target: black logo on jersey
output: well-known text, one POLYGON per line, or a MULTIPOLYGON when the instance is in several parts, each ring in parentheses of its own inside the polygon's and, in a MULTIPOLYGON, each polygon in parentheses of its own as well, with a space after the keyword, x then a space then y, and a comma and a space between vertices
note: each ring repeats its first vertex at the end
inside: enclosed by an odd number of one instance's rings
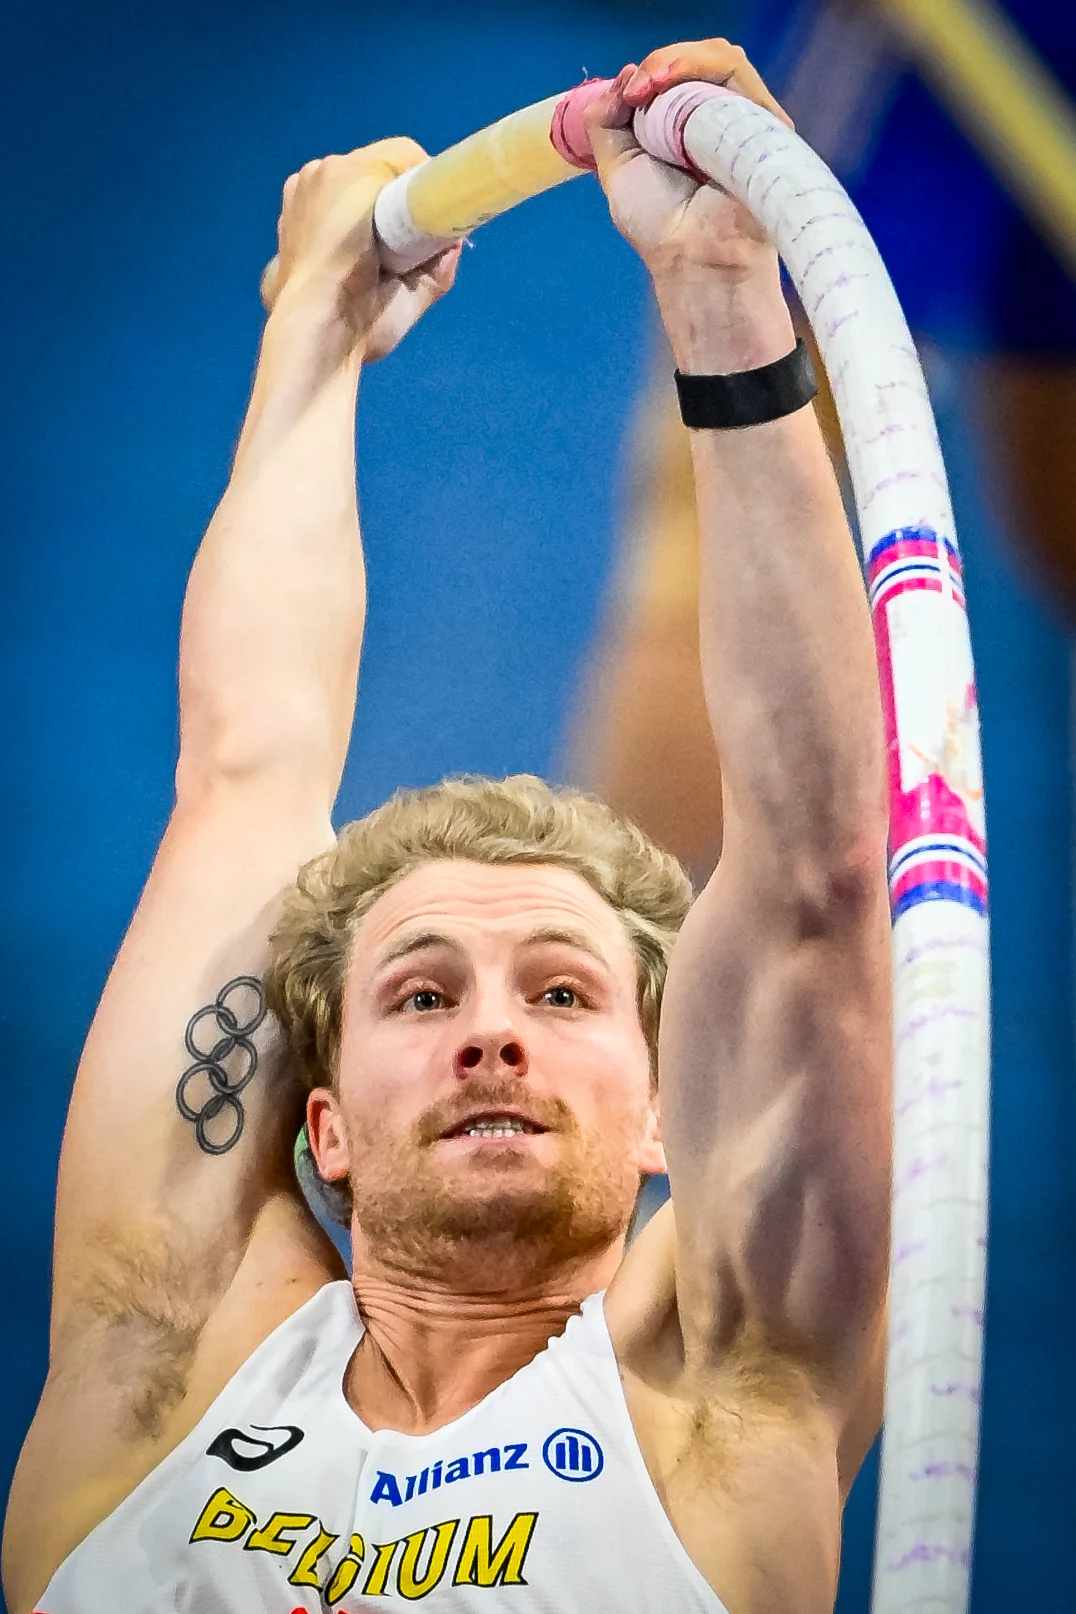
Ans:
POLYGON ((263 1468, 296 1448, 304 1438, 304 1431, 294 1426, 261 1426, 251 1423, 250 1428, 262 1432, 257 1436, 235 1428, 228 1428, 216 1436, 207 1449, 207 1455, 220 1458, 236 1471, 249 1472, 263 1468))

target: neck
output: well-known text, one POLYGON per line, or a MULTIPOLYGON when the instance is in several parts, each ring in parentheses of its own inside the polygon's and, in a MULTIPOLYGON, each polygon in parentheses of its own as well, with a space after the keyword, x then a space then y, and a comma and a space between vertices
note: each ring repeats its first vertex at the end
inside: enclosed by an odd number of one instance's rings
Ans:
POLYGON ((436 1281, 385 1265, 355 1237, 352 1282, 366 1331, 345 1373, 345 1394, 349 1403, 371 1430, 389 1428, 410 1434, 429 1433, 463 1414, 536 1356, 579 1310, 587 1295, 608 1287, 623 1255, 623 1238, 600 1252, 526 1285, 495 1292, 485 1285, 436 1281))

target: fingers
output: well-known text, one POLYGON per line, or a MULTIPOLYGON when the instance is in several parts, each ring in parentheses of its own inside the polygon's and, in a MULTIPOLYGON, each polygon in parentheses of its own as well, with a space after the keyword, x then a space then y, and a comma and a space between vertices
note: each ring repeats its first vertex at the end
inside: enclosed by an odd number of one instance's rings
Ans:
POLYGON ((375 199, 386 184, 426 160, 427 153, 414 140, 398 137, 309 162, 286 180, 278 228, 279 254, 263 275, 261 290, 265 306, 272 312, 285 286, 294 286, 299 297, 311 286, 322 299, 328 288, 351 328, 356 342, 369 347, 368 356, 377 357, 393 348, 419 316, 452 287, 461 251, 456 245, 404 280, 387 273, 380 263, 372 222, 375 199))
POLYGON ((379 284, 380 308, 365 344, 365 358, 367 362, 374 362, 390 353, 428 309, 445 295, 453 284, 462 248, 462 242, 447 249, 428 264, 397 279, 386 274, 379 284))
POLYGON ((743 49, 722 38, 671 45, 652 52, 641 62, 623 86, 623 100, 632 108, 648 105, 655 96, 675 85, 692 80, 716 83, 733 90, 767 109, 789 127, 794 127, 792 120, 769 91, 761 77, 749 61, 743 49))
POLYGON ((393 175, 398 175, 426 160, 428 153, 415 141, 408 137, 392 137, 358 149, 349 154, 348 160, 364 158, 384 163, 391 168, 393 175))
POLYGON ((638 69, 630 63, 614 79, 606 92, 592 101, 584 114, 584 121, 600 179, 604 185, 615 170, 641 151, 630 126, 634 110, 624 99, 623 89, 638 69))
POLYGON ((357 258, 374 250, 369 220, 377 194, 394 178, 426 160, 425 150, 408 137, 386 139, 344 154, 326 156, 308 162, 285 181, 277 228, 278 255, 263 279, 262 296, 267 308, 271 308, 281 287, 300 263, 321 267, 342 256, 357 258))
POLYGON ((400 277, 407 288, 425 299, 424 307, 428 307, 447 293, 454 284, 464 244, 462 240, 447 248, 426 264, 400 277))
POLYGON ((418 319, 450 290, 454 282, 464 243, 459 242, 445 250, 427 264, 398 278, 383 270, 376 290, 377 308, 364 344, 364 356, 367 362, 374 362, 392 352, 418 319))
POLYGON ((353 177, 373 177, 382 171, 385 182, 426 160, 428 155, 418 143, 407 137, 395 137, 373 143, 344 154, 332 155, 310 161, 289 176, 283 187, 282 205, 285 210, 295 199, 300 189, 309 190, 315 180, 324 183, 346 180, 353 177))

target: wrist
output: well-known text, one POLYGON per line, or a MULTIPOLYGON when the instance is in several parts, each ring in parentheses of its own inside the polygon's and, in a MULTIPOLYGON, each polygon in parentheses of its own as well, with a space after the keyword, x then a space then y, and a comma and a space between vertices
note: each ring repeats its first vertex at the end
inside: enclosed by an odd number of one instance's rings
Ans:
POLYGON ((283 358, 289 354, 301 355, 304 363, 320 358, 326 366, 334 368, 349 360, 357 364, 361 362, 366 334, 356 331, 339 284, 328 280, 310 279, 303 282, 289 281, 277 298, 266 322, 262 343, 262 354, 283 358))
POLYGON ((324 298, 300 296, 289 289, 277 299, 264 329, 250 401, 235 456, 234 472, 252 458, 260 462, 265 453, 274 451, 305 422, 315 421, 318 431, 333 431, 332 421, 347 419, 347 432, 353 442, 355 407, 362 361, 362 347, 351 328, 324 298))
POLYGON ((787 355, 795 345, 796 336, 780 280, 779 267, 775 259, 751 273, 733 276, 706 266, 682 264, 654 278, 655 293, 677 366, 684 374, 728 374, 757 369, 787 355))

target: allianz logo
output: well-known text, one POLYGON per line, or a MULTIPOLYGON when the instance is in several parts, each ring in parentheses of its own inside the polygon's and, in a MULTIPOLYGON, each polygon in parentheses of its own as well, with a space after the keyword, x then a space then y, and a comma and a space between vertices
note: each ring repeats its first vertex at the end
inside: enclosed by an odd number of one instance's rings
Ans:
POLYGON ((526 1469, 531 1466, 525 1457, 528 1447, 527 1441, 494 1446, 449 1460, 440 1459, 416 1473, 398 1476, 392 1472, 379 1469, 371 1492, 371 1503, 389 1502, 394 1508, 443 1486, 483 1475, 526 1469))
POLYGON ((549 1436, 543 1445, 543 1459, 548 1469, 560 1478, 575 1483, 581 1483, 597 1478, 604 1466, 604 1455, 598 1442, 585 1431, 575 1428, 560 1428, 549 1436))
MULTIPOLYGON (((440 1459, 414 1473, 402 1475, 378 1468, 370 1496, 373 1505, 384 1502, 397 1507, 448 1485, 483 1476, 529 1469, 531 1465, 527 1458, 528 1442, 517 1442, 494 1446, 450 1459, 440 1459)), ((543 1442, 542 1455, 546 1468, 558 1478, 574 1483, 583 1483, 597 1478, 604 1468, 604 1455, 598 1441, 585 1430, 564 1427, 556 1430, 543 1442)))

